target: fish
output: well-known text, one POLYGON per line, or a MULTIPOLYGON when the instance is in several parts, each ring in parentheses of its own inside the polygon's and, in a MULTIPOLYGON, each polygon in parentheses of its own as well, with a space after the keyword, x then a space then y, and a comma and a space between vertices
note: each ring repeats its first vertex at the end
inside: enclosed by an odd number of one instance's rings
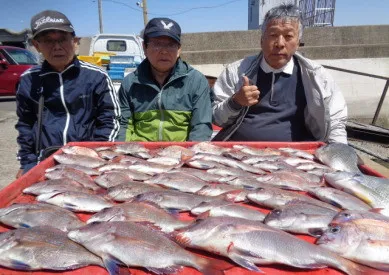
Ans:
POLYGON ((111 149, 112 151, 125 154, 133 155, 141 152, 146 153, 150 152, 149 151, 143 144, 135 142, 126 142, 126 143, 114 145, 111 149))
POLYGON ((170 210, 176 210, 181 212, 185 211, 189 211, 196 206, 203 202, 213 201, 212 200, 216 199, 213 197, 196 195, 173 190, 162 190, 160 191, 152 191, 137 195, 136 198, 137 201, 149 201, 154 203, 158 205, 162 208, 170 210))
POLYGON ((293 148, 282 147, 277 150, 288 153, 290 156, 295 157, 299 157, 304 159, 313 160, 315 156, 303 150, 301 150, 294 148, 293 148))
POLYGON ((213 144, 210 142, 200 142, 195 144, 188 148, 192 151, 196 153, 194 154, 203 154, 201 153, 216 155, 221 155, 225 152, 227 152, 231 150, 231 148, 228 148, 220 146, 213 144))
POLYGON ((71 270, 90 265, 103 266, 102 259, 92 253, 79 244, 74 242, 67 237, 67 233, 55 228, 47 226, 38 226, 29 228, 20 228, 0 233, 0 242, 1 246, 0 253, 0 265, 6 267, 19 270, 71 270))
POLYGON ((45 173, 45 177, 52 180, 59 179, 66 179, 64 178, 70 179, 79 183, 86 188, 95 191, 99 189, 99 186, 95 184, 95 183, 91 177, 82 171, 67 167, 62 168, 58 169, 48 172, 45 173))
POLYGON ((208 182, 218 182, 222 177, 223 176, 213 175, 197 169, 189 168, 185 167, 181 167, 171 171, 180 171, 185 173, 190 174, 208 182))
POLYGON ((266 155, 262 156, 250 155, 240 160, 244 163, 249 164, 254 164, 265 161, 270 162, 276 161, 282 159, 283 157, 279 155, 266 155))
POLYGON ((359 219, 338 224, 331 225, 317 241, 316 244, 331 251, 335 252, 344 257, 351 260, 380 270, 389 271, 389 223, 385 221, 365 219, 359 219))
POLYGON ((104 188, 107 188, 122 184, 123 183, 135 180, 138 181, 143 181, 151 178, 153 176, 142 173, 130 170, 112 170, 114 171, 110 171, 106 172, 99 176, 94 179, 95 183, 104 188))
POLYGON ((119 156, 123 155, 122 154, 111 150, 102 150, 98 152, 98 156, 103 159, 108 160, 112 160, 119 156))
POLYGON ((199 220, 185 228, 177 230, 174 236, 175 240, 183 246, 204 250, 219 255, 227 257, 239 265, 251 271, 261 272, 260 268, 256 265, 280 264, 308 269, 317 269, 327 267, 332 267, 351 275, 362 274, 371 274, 372 269, 354 263, 334 253, 323 248, 303 240, 281 230, 276 229, 266 225, 258 221, 251 221, 246 219, 229 217, 210 217, 205 219, 199 220))
POLYGON ((62 151, 66 154, 71 154, 87 156, 96 158, 100 159, 100 158, 98 154, 94 149, 83 146, 64 146, 63 148, 62 146, 62 151))
POLYGON ((70 191, 62 192, 58 192, 47 193, 41 194, 35 199, 40 202, 44 202, 62 207, 70 210, 74 212, 97 212, 105 208, 113 206, 114 204, 106 200, 102 197, 97 195, 78 192, 70 191))
POLYGON ((118 222, 96 223, 92 223, 68 233, 70 239, 83 245, 89 250, 102 258, 110 274, 118 274, 117 262, 130 267, 143 267, 152 272, 159 274, 173 274, 181 270, 183 266, 193 267, 206 275, 220 275, 225 274, 221 271, 232 266, 226 263, 220 264, 220 262, 197 256, 181 247, 173 241, 162 234, 145 226, 130 222, 118 222))
POLYGON ((164 148, 157 152, 157 155, 161 156, 174 158, 178 159, 182 160, 181 159, 185 160, 191 158, 195 153, 195 152, 185 147, 177 145, 172 145, 164 148))
POLYGON ((192 175, 177 171, 177 172, 172 171, 168 173, 163 173, 156 176, 145 181, 145 183, 154 184, 160 185, 170 189, 178 190, 182 192, 195 193, 201 189, 209 183, 202 180, 192 175))
POLYGON ((358 156, 354 149, 346 144, 340 143, 331 143, 321 147, 317 149, 314 154, 317 159, 324 164, 334 169, 339 171, 352 172, 360 172, 358 165, 361 161, 358 156))
POLYGON ((106 161, 100 158, 93 157, 81 155, 67 154, 59 154, 53 156, 56 161, 61 164, 74 165, 79 165, 84 166, 90 168, 97 168, 106 164, 106 161))
MULTIPOLYGON (((292 190, 306 191, 313 187, 321 186, 325 183, 315 180, 316 176, 313 178, 309 178, 308 174, 305 173, 303 174, 295 172, 285 171, 276 171, 266 175, 260 175, 256 177, 256 181, 257 180, 263 183, 269 184, 280 188, 292 190)), ((314 176, 313 174, 309 176, 314 176)))
POLYGON ((63 179, 59 179, 49 180, 38 182, 30 186, 25 188, 22 192, 26 194, 39 195, 44 193, 48 193, 56 191, 77 191, 86 193, 91 192, 91 190, 86 188, 81 184, 77 182, 70 179, 64 178, 63 179))
POLYGON ((233 191, 240 191, 245 193, 244 196, 245 197, 249 191, 240 187, 222 183, 217 183, 219 184, 209 184, 204 186, 199 190, 195 193, 199 195, 212 196, 218 196, 225 193, 233 191))
POLYGON ((57 165, 50 167, 45 170, 45 172, 51 172, 51 171, 69 168, 75 169, 83 172, 88 175, 93 176, 102 174, 101 173, 101 172, 95 169, 86 167, 84 166, 73 164, 74 165, 58 164, 57 165))
POLYGON ((175 165, 175 166, 180 164, 181 162, 181 160, 177 158, 167 157, 159 156, 161 157, 155 157, 147 159, 148 162, 164 165, 170 166, 175 165))
POLYGON ((327 229, 333 218, 338 212, 331 209, 300 201, 296 202, 292 202, 277 208, 268 213, 264 220, 264 224, 293 233, 302 234, 307 234, 316 237, 321 235, 325 229, 327 229))
POLYGON ((357 197, 362 200, 369 205, 374 208, 389 208, 389 180, 387 179, 364 175, 359 173, 351 172, 335 172, 324 174, 325 180, 332 186, 340 190, 344 191, 353 195, 357 197))
POLYGON ((128 182, 124 183, 108 188, 107 192, 107 196, 112 199, 119 202, 123 201, 127 201, 132 199, 136 197, 137 195, 149 192, 152 191, 163 190, 165 189, 157 185, 150 184, 146 184, 142 182, 135 182, 135 181, 130 183, 128 182))
POLYGON ((279 149, 269 148, 256 148, 249 146, 237 144, 233 145, 233 148, 239 150, 244 153, 251 155, 258 156, 275 156, 273 155, 279 156, 281 155, 281 151, 277 150, 279 149))
POLYGON ((138 162, 130 165, 128 169, 138 172, 154 176, 154 175, 162 173, 165 173, 177 167, 177 165, 163 165, 156 163, 149 162, 145 161, 146 162, 138 162))
POLYGON ((340 212, 333 218, 333 219, 331 223, 334 224, 346 222, 351 221, 358 219, 366 219, 381 220, 389 222, 389 217, 383 215, 372 211, 354 210, 345 210, 340 212))
POLYGON ((125 221, 138 222, 148 222, 161 229, 161 231, 168 233, 173 232, 174 230, 188 226, 192 221, 181 221, 178 216, 170 213, 154 204, 147 202, 135 202, 128 202, 113 206, 109 208, 105 208, 92 216, 88 219, 87 223, 100 222, 125 221))
POLYGON ((318 198, 323 201, 342 209, 355 210, 368 210, 372 208, 369 205, 354 196, 340 190, 334 188, 326 187, 313 187, 308 190, 308 193, 318 198))
POLYGON ((335 211, 339 211, 340 209, 332 205, 313 198, 296 192, 281 189, 273 187, 268 187, 262 186, 257 189, 252 191, 247 194, 247 198, 251 201, 261 206, 267 207, 272 209, 284 206, 292 202, 303 202, 318 206, 327 208, 335 211))
POLYGON ((38 226, 51 226, 61 230, 66 231, 83 226, 85 223, 78 219, 78 217, 72 212, 57 206, 41 203, 30 203, 26 204, 22 203, 17 203, 4 208, 0 208, 0 222, 9 226, 16 228, 22 227, 27 228, 38 226))

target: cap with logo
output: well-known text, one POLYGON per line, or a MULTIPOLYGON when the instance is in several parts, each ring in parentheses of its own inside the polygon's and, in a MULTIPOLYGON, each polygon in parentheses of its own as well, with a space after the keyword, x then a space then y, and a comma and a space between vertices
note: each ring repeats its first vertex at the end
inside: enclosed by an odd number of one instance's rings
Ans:
POLYGON ((167 18, 154 18, 148 22, 145 28, 144 33, 144 38, 147 38, 163 36, 167 36, 175 40, 179 43, 180 43, 181 33, 181 29, 177 22, 171 19, 167 18))
POLYGON ((57 30, 74 33, 74 29, 69 19, 62 13, 57 11, 51 10, 46 10, 39 13, 32 17, 31 22, 31 30, 34 38, 40 33, 44 31, 51 30, 57 30))

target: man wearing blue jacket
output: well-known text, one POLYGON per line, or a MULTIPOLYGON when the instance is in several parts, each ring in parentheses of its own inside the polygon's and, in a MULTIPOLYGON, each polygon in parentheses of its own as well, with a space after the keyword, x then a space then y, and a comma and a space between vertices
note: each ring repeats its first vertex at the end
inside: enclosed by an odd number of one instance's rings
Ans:
POLYGON ((22 75, 19 87, 16 96, 18 121, 15 127, 19 133, 17 140, 19 147, 18 158, 21 164, 21 168, 17 175, 17 178, 37 164, 39 155, 36 148, 44 149, 50 146, 61 146, 73 141, 114 141, 119 131, 120 126, 119 122, 120 112, 117 95, 113 85, 106 72, 98 67, 77 59, 75 53, 79 38, 75 37, 75 32, 71 23, 65 15, 57 11, 45 10, 32 17, 31 24, 32 36, 32 42, 35 47, 43 56, 45 60, 42 65, 31 68, 22 75), (39 102, 42 95, 44 99, 42 118, 42 130, 38 129, 38 118, 39 102), (37 147, 37 139, 39 131, 41 135, 41 146, 37 147))

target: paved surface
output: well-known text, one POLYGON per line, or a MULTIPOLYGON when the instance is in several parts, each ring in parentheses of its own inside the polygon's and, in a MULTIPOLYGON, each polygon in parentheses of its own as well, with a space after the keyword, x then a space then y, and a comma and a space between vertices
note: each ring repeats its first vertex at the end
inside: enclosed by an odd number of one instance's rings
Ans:
POLYGON ((16 155, 18 148, 17 141, 16 143, 17 132, 14 127, 17 120, 17 117, 15 111, 15 104, 14 99, 9 100, 8 99, 1 99, 0 102, 0 190, 6 186, 10 183, 15 180, 15 176, 19 168, 19 164, 16 159, 16 155))

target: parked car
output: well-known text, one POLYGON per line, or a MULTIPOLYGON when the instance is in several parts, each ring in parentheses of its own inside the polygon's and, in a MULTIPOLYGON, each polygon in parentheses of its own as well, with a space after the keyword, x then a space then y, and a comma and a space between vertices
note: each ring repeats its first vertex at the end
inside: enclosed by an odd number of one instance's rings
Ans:
POLYGON ((11 46, 4 46, 0 45, 0 96, 10 96, 15 95, 19 84, 19 80, 22 73, 31 67, 38 64, 38 60, 36 56, 31 52, 25 49, 11 46))

